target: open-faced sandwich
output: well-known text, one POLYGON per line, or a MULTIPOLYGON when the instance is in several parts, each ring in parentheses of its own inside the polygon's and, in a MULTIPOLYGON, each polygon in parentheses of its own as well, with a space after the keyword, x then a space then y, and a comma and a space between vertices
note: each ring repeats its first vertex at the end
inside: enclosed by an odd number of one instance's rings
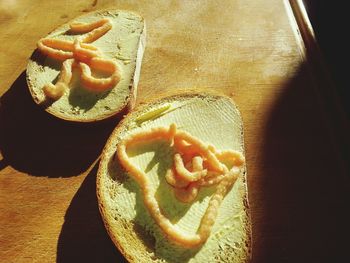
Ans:
POLYGON ((249 260, 251 244, 251 227, 248 207, 242 121, 238 109, 229 97, 205 94, 187 93, 162 98, 152 103, 144 105, 131 112, 115 129, 108 141, 102 155, 97 178, 97 193, 101 214, 111 239, 128 260, 132 262, 245 262, 249 260))
POLYGON ((91 122, 105 119, 132 108, 136 95, 142 57, 145 44, 145 23, 143 18, 137 14, 128 11, 116 10, 105 10, 91 13, 81 16, 59 27, 48 35, 38 41, 37 48, 32 55, 27 66, 27 81, 30 92, 35 102, 43 106, 49 113, 66 120, 81 122, 91 122))

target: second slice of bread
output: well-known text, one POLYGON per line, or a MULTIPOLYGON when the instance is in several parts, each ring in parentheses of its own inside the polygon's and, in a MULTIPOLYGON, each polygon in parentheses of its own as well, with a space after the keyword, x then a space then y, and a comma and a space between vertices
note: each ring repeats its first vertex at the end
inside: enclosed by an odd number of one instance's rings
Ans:
POLYGON ((43 90, 43 86, 48 83, 55 83, 62 67, 62 62, 46 57, 38 49, 34 52, 29 61, 27 68, 27 81, 29 89, 35 102, 43 106, 46 111, 62 119, 79 122, 92 122, 108 118, 133 107, 136 96, 142 58, 145 45, 145 37, 146 35, 144 19, 138 14, 128 11, 108 9, 109 10, 98 11, 81 16, 59 27, 47 36, 51 38, 67 40, 73 41, 78 35, 70 33, 69 26, 72 22, 80 22, 87 23, 96 21, 103 18, 108 18, 112 24, 112 28, 104 35, 92 43, 91 43, 102 51, 105 58, 115 60, 121 70, 121 79, 118 84, 108 91, 100 92, 93 92, 88 90, 81 85, 78 74, 75 72, 69 88, 62 97, 55 101, 51 101, 46 98, 43 90))

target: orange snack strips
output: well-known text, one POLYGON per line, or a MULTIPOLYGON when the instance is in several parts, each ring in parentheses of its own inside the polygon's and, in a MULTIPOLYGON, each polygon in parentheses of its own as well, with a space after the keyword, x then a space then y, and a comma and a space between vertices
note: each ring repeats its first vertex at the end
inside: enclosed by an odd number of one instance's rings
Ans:
POLYGON ((139 185, 142 191, 144 203, 150 214, 158 225, 162 230, 168 239, 182 246, 191 248, 203 244, 208 238, 217 216, 218 210, 222 201, 238 177, 245 162, 242 154, 233 150, 217 151, 214 146, 206 144, 199 139, 183 131, 177 130, 174 123, 168 127, 159 127, 133 134, 122 140, 117 147, 116 156, 122 166, 135 180, 139 185), (186 234, 177 227, 173 225, 167 217, 163 214, 155 197, 155 190, 151 188, 151 183, 145 172, 141 170, 131 162, 127 152, 129 146, 142 142, 151 142, 158 139, 168 140, 178 153, 174 153, 174 167, 168 170, 165 176, 166 181, 172 186, 176 197, 179 201, 189 203, 195 200, 201 186, 207 186, 216 185, 216 190, 211 198, 196 234, 186 234), (191 161, 185 164, 181 156, 186 154, 187 149, 193 157, 191 161), (222 162, 227 162, 232 163, 233 167, 229 168, 222 162))
POLYGON ((74 33, 86 33, 85 35, 77 37, 74 41, 50 38, 46 38, 39 40, 37 45, 40 52, 49 57, 63 62, 62 67, 58 80, 55 85, 51 83, 44 85, 43 90, 44 94, 51 99, 56 100, 60 98, 68 87, 72 76, 72 71, 73 67, 77 67, 80 69, 82 85, 91 91, 102 92, 113 88, 120 80, 121 76, 119 66, 114 60, 104 58, 102 52, 96 47, 90 43, 98 39, 111 29, 112 25, 109 19, 104 18, 97 21, 89 23, 74 23, 70 24, 70 31, 74 33), (106 78, 97 78, 92 75, 91 70, 98 70, 110 74, 110 76, 106 78))
POLYGON ((55 85, 51 83, 46 84, 43 88, 45 95, 51 98, 56 100, 60 98, 64 93, 65 89, 67 89, 72 77, 72 69, 74 61, 73 59, 67 59, 63 64, 62 66, 61 73, 58 80, 55 85))

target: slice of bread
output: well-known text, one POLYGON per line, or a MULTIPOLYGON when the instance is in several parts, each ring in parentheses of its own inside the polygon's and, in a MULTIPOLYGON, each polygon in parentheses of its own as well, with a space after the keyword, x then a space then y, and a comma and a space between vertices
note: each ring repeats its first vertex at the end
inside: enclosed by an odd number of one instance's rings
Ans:
POLYGON ((43 91, 44 85, 57 82, 62 66, 62 62, 46 56, 39 49, 35 50, 31 57, 27 66, 27 81, 30 92, 35 102, 43 106, 46 111, 62 119, 71 121, 82 122, 92 122, 108 118, 131 109, 134 105, 145 43, 146 32, 144 19, 138 14, 128 11, 107 9, 109 10, 98 11, 86 14, 75 19, 59 27, 44 38, 50 38, 73 41, 84 34, 72 33, 69 29, 72 22, 90 23, 107 17, 112 24, 112 28, 98 39, 91 43, 101 51, 104 58, 111 59, 116 62, 120 70, 121 79, 115 86, 106 91, 99 92, 89 90, 81 84, 79 70, 74 70, 72 80, 62 97, 56 100, 52 100, 46 97, 43 91))
MULTIPOLYGON (((168 126, 172 123, 176 123, 178 129, 186 131, 204 141, 212 144, 219 150, 232 149, 244 154, 243 131, 241 116, 237 108, 231 99, 225 96, 210 95, 205 93, 183 93, 185 94, 164 97, 152 103, 143 105, 129 113, 126 117, 116 128, 110 137, 103 151, 97 177, 97 194, 101 214, 110 237, 118 248, 130 262, 246 262, 250 259, 251 245, 251 227, 247 195, 246 168, 242 169, 241 173, 237 180, 222 202, 210 235, 208 239, 202 246, 189 249, 173 244, 166 238, 145 207, 140 188, 134 179, 125 172, 116 156, 116 151, 118 143, 127 136, 141 130, 148 130, 152 127, 168 126)), ((169 145, 156 144, 138 150, 130 157, 135 164, 146 172, 156 189, 156 197, 163 213, 177 226, 186 233, 194 234, 197 230, 215 187, 201 188, 199 194, 194 202, 185 204, 178 201, 164 178, 165 170, 172 162, 169 145)))

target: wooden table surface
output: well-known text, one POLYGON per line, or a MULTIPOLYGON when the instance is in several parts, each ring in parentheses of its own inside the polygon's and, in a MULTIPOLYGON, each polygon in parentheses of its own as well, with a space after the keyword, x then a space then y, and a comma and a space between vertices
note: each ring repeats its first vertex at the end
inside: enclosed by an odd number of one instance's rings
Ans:
POLYGON ((344 153, 348 134, 332 91, 332 85, 322 64, 312 32, 298 3, 278 0, 168 1, 107 1, 1 0, 0 5, 0 152, 0 262, 124 262, 123 258, 110 241, 102 223, 97 204, 95 181, 99 155, 116 122, 96 125, 78 125, 57 120, 34 105, 28 92, 25 77, 26 64, 38 40, 56 27, 85 12, 110 7, 137 11, 145 17, 147 25, 147 42, 139 85, 138 102, 147 101, 156 93, 190 87, 200 87, 226 94, 234 99, 242 112, 245 129, 245 141, 248 172, 248 184, 253 233, 253 262, 340 262, 347 249, 347 236, 349 181, 344 153))

